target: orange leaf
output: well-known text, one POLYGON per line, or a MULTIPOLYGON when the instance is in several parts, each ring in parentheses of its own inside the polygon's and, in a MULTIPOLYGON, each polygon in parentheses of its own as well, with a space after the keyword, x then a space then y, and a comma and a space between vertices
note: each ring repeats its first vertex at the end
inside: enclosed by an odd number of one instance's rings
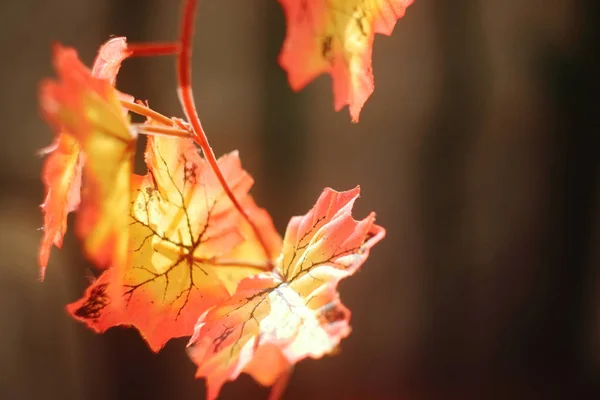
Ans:
POLYGON ((287 71, 290 84, 293 89, 298 91, 320 74, 327 72, 333 77, 334 107, 337 112, 345 105, 349 105, 352 122, 358 122, 360 110, 374 89, 371 59, 374 33, 390 35, 397 20, 403 16, 407 8, 414 0, 279 0, 285 12, 287 27, 287 35, 279 59, 280 65, 287 71))
POLYGON ((63 155, 49 158, 44 178, 47 188, 45 227, 50 236, 44 238, 40 252, 40 264, 45 267, 50 240, 53 234, 52 242, 59 243, 56 235, 62 236, 66 228, 65 216, 71 210, 78 196, 72 182, 79 182, 78 161, 82 157, 83 173, 82 198, 77 222, 78 234, 83 238, 85 250, 94 263, 101 267, 106 267, 114 263, 126 263, 127 253, 127 219, 122 217, 128 213, 130 180, 136 135, 130 128, 128 118, 121 108, 119 99, 124 96, 113 87, 121 62, 129 55, 124 38, 113 38, 101 47, 91 72, 80 61, 75 50, 56 45, 54 49, 54 63, 59 79, 43 81, 40 90, 40 101, 43 115, 60 135, 58 148, 62 150, 63 155), (61 224, 60 229, 56 229, 56 224, 61 224), (62 164, 66 159, 70 162, 62 164))
POLYGON ((339 281, 355 272, 367 258, 371 247, 385 236, 384 229, 374 224, 374 213, 359 222, 351 217, 352 205, 360 193, 357 189, 341 193, 326 189, 310 212, 304 216, 291 218, 284 240, 282 252, 273 271, 243 280, 232 297, 200 317, 190 344, 189 355, 198 367, 196 377, 207 377, 208 399, 215 399, 225 381, 236 379, 241 372, 247 372, 263 385, 270 386, 295 363, 307 357, 318 358, 335 350, 341 339, 350 333, 349 321, 350 311, 340 303, 336 287, 339 281))
MULTIPOLYGON (((131 263, 124 269, 109 268, 87 291, 84 298, 68 306, 69 312, 99 333, 115 325, 135 325, 154 352, 158 351, 169 339, 184 336, 191 336, 196 320, 205 310, 226 299, 236 290, 239 281, 268 267, 270 260, 266 259, 259 244, 223 190, 216 177, 191 140, 161 137, 149 137, 146 156, 149 172, 145 177, 137 177, 134 181, 129 222, 131 263)), ((261 215, 261 229, 269 233, 275 247, 280 241, 267 214, 256 207, 247 194, 253 183, 252 178, 242 169, 238 155, 234 152, 219 159, 219 165, 236 196, 255 215, 261 215)))
POLYGON ((44 232, 39 252, 40 280, 44 279, 52 245, 61 248, 64 235, 67 229, 67 215, 78 208, 80 201, 81 173, 81 163, 79 143, 70 135, 63 133, 58 136, 43 166, 42 177, 46 190, 46 197, 44 202, 41 206, 44 214, 44 232))

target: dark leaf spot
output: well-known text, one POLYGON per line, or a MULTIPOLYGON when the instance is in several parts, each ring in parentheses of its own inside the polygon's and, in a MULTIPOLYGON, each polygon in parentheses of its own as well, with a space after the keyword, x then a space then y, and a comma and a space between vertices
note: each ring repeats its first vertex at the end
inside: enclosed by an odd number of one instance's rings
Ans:
POLYGON ((326 36, 325 36, 322 42, 322 57, 325 59, 329 60, 331 55, 332 47, 332 43, 333 39, 332 36, 328 35, 326 36))
POLYGON ((346 319, 347 314, 346 310, 336 304, 330 303, 322 310, 320 315, 321 321, 331 324, 341 321, 346 319))
POLYGON ((82 306, 76 310, 74 314, 78 317, 86 319, 91 319, 95 320, 99 318, 103 309, 111 302, 106 294, 107 284, 101 284, 94 288, 86 302, 82 306))

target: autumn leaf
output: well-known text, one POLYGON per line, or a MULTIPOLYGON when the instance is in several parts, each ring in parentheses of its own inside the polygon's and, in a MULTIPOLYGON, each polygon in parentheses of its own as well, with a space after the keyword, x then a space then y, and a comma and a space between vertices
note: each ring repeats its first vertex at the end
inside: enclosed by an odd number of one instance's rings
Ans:
POLYGON ((39 251, 40 279, 44 279, 52 245, 61 248, 64 235, 67 229, 67 215, 78 208, 80 201, 81 173, 81 162, 79 144, 71 135, 64 133, 57 137, 43 166, 42 179, 46 189, 46 197, 44 202, 41 206, 44 214, 44 231, 39 251))
POLYGON ((337 112, 348 103, 352 122, 358 122, 360 111, 374 89, 371 56, 375 32, 390 36, 397 20, 403 16, 408 6, 412 4, 413 0, 279 0, 283 7, 286 19, 287 33, 279 59, 279 64, 288 72, 288 79, 292 88, 297 91, 301 89, 316 77, 325 72, 329 73, 333 78, 334 107, 337 112))
POLYGON ((79 199, 78 186, 81 181, 80 168, 83 163, 83 179, 77 224, 78 235, 83 239, 85 251, 98 267, 106 267, 114 263, 126 263, 128 241, 126 216, 129 208, 130 179, 132 170, 132 158, 137 134, 130 128, 127 116, 120 104, 120 99, 129 97, 118 92, 113 86, 121 63, 129 54, 124 38, 113 38, 102 46, 91 71, 82 64, 74 49, 54 45, 54 64, 59 79, 43 81, 40 88, 40 102, 43 115, 54 128, 58 135, 55 154, 47 159, 43 179, 46 185, 47 197, 43 207, 45 215, 44 236, 40 250, 40 264, 43 272, 46 265, 51 244, 60 245, 66 229, 66 215, 76 208, 79 199))
POLYGON ((340 303, 336 285, 340 280, 351 275, 364 263, 372 246, 385 236, 384 229, 374 224, 374 213, 359 222, 353 219, 351 213, 354 202, 359 194, 359 187, 343 193, 325 189, 312 210, 304 216, 292 218, 287 228, 282 250, 274 271, 247 278, 241 282, 235 294, 230 298, 200 317, 189 345, 189 356, 198 367, 196 377, 206 377, 208 389, 208 399, 215 399, 226 381, 236 379, 241 372, 247 372, 263 385, 270 386, 292 365, 307 357, 318 358, 335 350, 340 341, 350 333, 350 311, 340 303))
MULTIPOLYGON (((226 195, 215 175, 190 139, 178 139, 162 137, 149 137, 146 158, 149 171, 145 177, 136 177, 133 184, 128 225, 130 239, 130 264, 123 270, 111 268, 105 272, 90 287, 83 298, 67 307, 69 312, 98 333, 116 325, 133 325, 139 330, 153 351, 158 351, 169 339, 184 336, 191 336, 197 319, 205 310, 226 299, 235 291, 240 280, 270 268, 271 262, 245 222, 226 195)), ((242 168, 238 155, 234 152, 220 158, 218 164, 234 193, 267 236, 271 245, 279 251, 281 247, 281 238, 277 234, 267 213, 256 206, 247 194, 254 181, 242 168)))
MULTIPOLYGON (((52 245, 61 248, 64 235, 67 229, 67 215, 78 208, 80 201, 82 156, 80 158, 80 147, 78 141, 69 133, 63 130, 58 130, 58 134, 52 146, 44 150, 43 154, 49 154, 44 164, 42 178, 45 187, 46 195, 45 202, 41 205, 44 215, 44 232, 39 252, 40 278, 44 279, 46 269, 52 245)), ((100 48, 92 69, 92 75, 97 78, 106 80, 114 86, 121 63, 127 55, 125 37, 116 37, 103 44, 100 48)))

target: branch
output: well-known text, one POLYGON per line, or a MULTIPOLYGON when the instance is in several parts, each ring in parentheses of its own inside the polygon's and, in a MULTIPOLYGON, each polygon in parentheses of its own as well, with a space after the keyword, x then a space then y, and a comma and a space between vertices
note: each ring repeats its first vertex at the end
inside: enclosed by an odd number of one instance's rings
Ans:
POLYGON ((214 153, 208 141, 207 137, 197 113, 193 98, 193 94, 191 84, 191 67, 192 45, 195 17, 198 0, 184 0, 184 8, 181 22, 180 43, 180 51, 177 60, 177 70, 179 86, 178 91, 179 99, 185 114, 192 128, 195 135, 194 140, 201 148, 211 168, 216 175, 225 192, 239 212, 250 225, 256 237, 260 243, 266 256, 270 259, 271 255, 269 253, 267 244, 259 229, 246 212, 236 198, 225 179, 223 174, 219 167, 214 153))

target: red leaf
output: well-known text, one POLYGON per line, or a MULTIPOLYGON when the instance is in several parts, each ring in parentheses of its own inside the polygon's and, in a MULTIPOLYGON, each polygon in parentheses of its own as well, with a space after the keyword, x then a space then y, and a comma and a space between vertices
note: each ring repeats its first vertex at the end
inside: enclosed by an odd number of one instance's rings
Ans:
POLYGON ((310 212, 304 216, 292 218, 287 230, 282 251, 274 271, 243 280, 233 296, 200 317, 190 344, 189 355, 198 367, 196 377, 207 377, 208 399, 215 399, 225 381, 236 379, 241 372, 247 372, 263 385, 271 385, 294 364, 307 357, 318 358, 335 350, 340 341, 350 333, 349 321, 350 311, 340 303, 336 287, 339 281, 355 272, 368 257, 370 248, 385 236, 384 229, 374 224, 374 213, 359 222, 351 217, 352 206, 359 193, 357 189, 341 193, 326 189, 310 212))
POLYGON ((131 163, 136 135, 130 129, 126 114, 122 111, 119 99, 124 96, 112 88, 122 61, 129 55, 124 38, 113 38, 101 47, 91 72, 79 61, 75 50, 56 45, 54 49, 54 62, 59 80, 45 80, 40 87, 40 101, 43 114, 59 135, 55 147, 57 153, 49 157, 44 168, 43 178, 47 194, 43 208, 45 215, 45 232, 40 251, 40 264, 43 272, 47 263, 51 244, 60 245, 66 229, 66 215, 78 206, 82 163, 84 175, 82 197, 78 219, 78 233, 84 240, 84 246, 88 254, 98 266, 105 267, 114 261, 125 262, 126 256, 127 237, 122 237, 122 232, 127 230, 122 215, 127 214, 131 163))
POLYGON ((283 7, 287 23, 287 35, 279 59, 280 65, 287 71, 290 84, 293 89, 298 91, 320 74, 327 72, 333 77, 334 107, 337 112, 345 105, 349 105, 352 122, 358 122, 360 110, 374 89, 371 56, 374 36, 376 32, 390 36, 397 19, 402 17, 413 0, 279 0, 283 7))
POLYGON ((51 249, 53 244, 60 248, 67 228, 67 214, 78 208, 80 201, 81 173, 81 162, 79 145, 71 135, 61 133, 57 138, 50 153, 43 166, 42 179, 46 188, 46 201, 41 205, 44 215, 44 232, 39 252, 40 277, 43 281, 51 249))
MULTIPOLYGON (((191 140, 160 137, 149 137, 146 156, 149 172, 147 176, 135 178, 128 223, 130 262, 124 269, 110 268, 87 290, 83 298, 67 307, 70 313, 99 333, 115 325, 132 325, 138 328, 152 350, 157 351, 171 338, 191 335, 198 316, 216 304, 227 299, 236 289, 239 281, 268 267, 270 260, 265 259, 264 252, 249 228, 226 195, 206 161, 199 156, 198 151, 191 140)), ((262 218, 256 222, 270 238, 273 246, 280 245, 280 238, 275 232, 269 217, 252 202, 247 193, 253 183, 252 179, 242 168, 236 152, 220 158, 219 165, 236 196, 253 215, 262 218)))

